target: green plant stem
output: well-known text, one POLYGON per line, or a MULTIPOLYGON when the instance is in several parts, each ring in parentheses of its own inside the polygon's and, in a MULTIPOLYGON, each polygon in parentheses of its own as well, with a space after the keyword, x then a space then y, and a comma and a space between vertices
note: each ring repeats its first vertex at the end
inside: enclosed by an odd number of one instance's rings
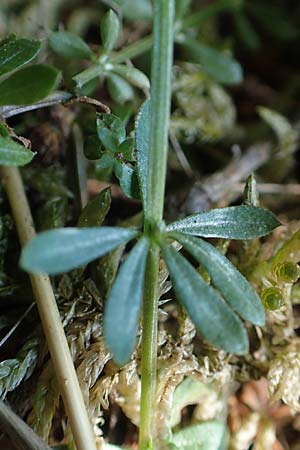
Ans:
MULTIPOLYGON (((168 145, 168 139, 171 93, 171 76, 173 56, 173 40, 174 0, 155 0, 154 5, 154 15, 151 84, 151 115, 150 134, 149 167, 147 192, 148 198, 148 204, 145 214, 144 224, 145 232, 152 234, 160 227, 163 217, 164 199, 168 145)), ((142 379, 141 412, 139 444, 139 450, 148 450, 153 448, 153 440, 154 436, 152 419, 154 415, 156 378, 157 342, 157 319, 158 299, 157 290, 160 248, 153 242, 147 263, 143 309, 142 354, 142 379)))
POLYGON ((153 39, 152 35, 143 38, 133 43, 118 52, 111 55, 108 61, 113 64, 119 64, 139 56, 149 50, 151 50, 153 39))
MULTIPOLYGON (((95 438, 88 417, 80 388, 59 313, 49 277, 45 274, 31 274, 30 278, 33 290, 54 368, 69 420, 77 450, 96 450, 95 438)), ((29 206, 20 174, 18 169, 14 167, 1 167, 1 178, 7 193, 16 225, 20 241, 22 246, 36 235, 29 206)))
POLYGON ((153 434, 153 428, 152 419, 155 406, 154 402, 156 385, 156 369, 157 347, 157 322, 158 300, 157 289, 159 261, 159 248, 155 245, 151 247, 147 263, 145 284, 144 291, 143 314, 142 327, 142 375, 141 379, 142 383, 141 404, 139 443, 139 450, 147 450, 152 448, 153 434))
POLYGON ((145 221, 159 226, 162 222, 163 214, 166 173, 167 161, 171 95, 171 77, 173 57, 173 33, 174 11, 174 1, 160 0, 154 1, 154 16, 151 82, 151 115, 150 138, 149 167, 149 186, 148 190, 149 200, 149 205, 145 214, 145 221))

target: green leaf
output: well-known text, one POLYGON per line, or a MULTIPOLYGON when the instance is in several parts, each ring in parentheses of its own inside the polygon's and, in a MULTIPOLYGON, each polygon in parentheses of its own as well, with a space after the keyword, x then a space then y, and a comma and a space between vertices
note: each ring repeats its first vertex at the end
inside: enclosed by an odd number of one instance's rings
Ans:
POLYGON ((193 257, 198 263, 202 265, 209 274, 213 284, 222 294, 227 303, 243 318, 257 325, 261 326, 265 323, 264 311, 260 300, 256 292, 246 279, 233 265, 233 264, 212 245, 198 238, 180 233, 175 233, 172 235, 193 257))
POLYGON ((75 59, 92 58, 94 54, 87 44, 78 36, 70 32, 64 31, 60 32, 52 32, 49 37, 49 44, 52 50, 56 53, 65 58, 71 59, 75 59))
POLYGON ((40 42, 35 40, 21 39, 10 39, 6 42, 0 46, 0 76, 10 72, 22 66, 30 61, 37 55, 39 51, 41 46, 40 42))
POLYGON ((92 160, 96 160, 100 158, 103 154, 103 149, 101 144, 97 135, 91 135, 86 138, 86 139, 84 143, 84 154, 87 159, 92 160))
POLYGON ((198 404, 202 403, 204 398, 206 398, 208 393, 210 393, 213 389, 211 384, 206 384, 192 378, 187 377, 176 387, 173 398, 172 407, 172 411, 170 423, 170 427, 173 428, 181 422, 181 414, 183 409, 190 405, 198 404))
POLYGON ((243 239, 243 240, 256 238, 267 235, 269 233, 280 224, 275 215, 269 211, 265 209, 253 206, 243 205, 216 209, 189 216, 172 223, 166 227, 166 231, 179 231, 204 237, 217 237, 231 239, 243 239))
MULTIPOLYGON (((108 129, 104 127, 97 126, 99 138, 104 147, 112 152, 114 152, 117 150, 119 143, 117 139, 113 133, 108 129)), ((98 120, 97 123, 98 125, 98 120)))
POLYGON ((116 3, 121 6, 124 17, 129 20, 134 21, 152 21, 152 6, 150 0, 115 0, 115 4, 116 3))
POLYGON ((196 40, 185 37, 181 40, 177 41, 184 49, 190 61, 195 62, 200 64, 203 71, 213 78, 216 81, 222 84, 238 84, 242 82, 243 78, 242 66, 234 59, 212 48, 200 43, 196 40))
POLYGON ((42 64, 40 65, 35 65, 24 68, 11 75, 11 76, 0 83, 0 105, 20 105, 33 103, 42 99, 51 93, 52 90, 57 86, 59 79, 59 71, 51 66, 42 64))
POLYGON ((116 103, 123 104, 128 101, 132 100, 134 97, 134 91, 131 85, 123 78, 116 74, 108 72, 107 75, 107 85, 109 93, 112 98, 116 103))
POLYGON ((97 265, 96 271, 97 285, 99 288, 101 295, 106 298, 108 292, 111 288, 117 273, 118 268, 125 248, 125 244, 122 244, 116 248, 116 249, 100 258, 97 265))
POLYGON ((114 156, 111 152, 107 151, 108 152, 105 152, 98 162, 97 165, 98 168, 105 169, 111 168, 114 166, 115 160, 114 156))
POLYGON ((138 234, 135 230, 116 227, 95 227, 93 228, 65 228, 43 232, 39 234, 26 245, 22 252, 20 264, 22 268, 32 273, 39 273, 44 272, 52 275, 65 272, 85 264, 107 253, 115 248, 119 245, 133 239, 138 234))
POLYGON ((134 158, 135 142, 133 138, 127 138, 120 144, 117 150, 117 153, 120 154, 121 158, 128 161, 134 161, 134 158))
POLYGON ((178 21, 182 19, 188 12, 190 8, 191 4, 191 0, 176 0, 175 7, 175 15, 176 21, 178 21))
POLYGON ((129 359, 135 347, 138 323, 141 305, 146 264, 147 257, 149 249, 149 242, 147 238, 142 238, 131 251, 128 257, 122 265, 110 292, 107 302, 104 315, 104 334, 106 343, 111 352, 116 363, 123 366, 129 359))
POLYGON ((205 339, 217 347, 229 352, 240 354, 245 354, 248 350, 248 339, 246 331, 241 321, 228 305, 224 302, 215 289, 207 285, 195 268, 180 254, 171 246, 165 246, 163 249, 163 255, 168 268, 175 293, 177 298, 187 311, 196 327, 205 339))
POLYGON ((100 29, 104 53, 110 53, 116 45, 119 34, 120 28, 120 22, 118 17, 114 11, 111 8, 104 16, 101 22, 100 29))
POLYGON ((260 40, 259 37, 251 23, 243 12, 237 10, 234 14, 235 25, 240 38, 248 49, 253 50, 258 48, 260 44, 260 40))
POLYGON ((252 1, 250 2, 246 2, 245 7, 247 12, 254 16, 256 22, 258 22, 270 35, 278 39, 283 41, 287 41, 295 39, 299 36, 299 27, 294 25, 293 22, 292 17, 288 15, 284 9, 276 4, 277 3, 264 4, 260 1, 252 1))
POLYGON ((52 198, 42 205, 38 210, 35 219, 36 224, 39 231, 50 230, 48 229, 59 228, 64 227, 67 221, 68 217, 68 201, 65 196, 61 196, 52 198))
POLYGON ((8 137, 4 137, 0 136, 0 165, 13 166, 22 166, 30 162, 35 154, 35 153, 8 137))
POLYGON ((171 439, 169 445, 172 450, 225 450, 227 438, 227 429, 225 423, 215 420, 214 420, 190 426, 179 431, 174 434, 171 439))
POLYGON ((119 176, 120 186, 122 190, 125 194, 126 195, 131 198, 138 199, 140 198, 139 186, 137 177, 136 172, 132 167, 124 163, 122 165, 122 172, 120 178, 119 176))
POLYGON ((104 189, 99 193, 91 200, 88 203, 83 210, 79 218, 78 223, 78 227, 86 227, 101 226, 110 208, 111 202, 111 188, 109 187, 104 189))
MULTIPOLYGON (((124 124, 122 120, 118 117, 113 114, 103 114, 97 114, 97 120, 96 122, 98 135, 100 140, 105 139, 105 136, 102 134, 105 129, 109 130, 113 136, 114 140, 113 144, 109 143, 106 145, 112 145, 113 148, 117 142, 117 146, 118 145, 125 140, 126 136, 126 132, 124 124)), ((103 142, 104 146, 106 144, 103 142)))
POLYGON ((136 68, 124 65, 117 65, 117 64, 112 66, 111 71, 124 78, 132 85, 141 89, 150 89, 150 83, 148 78, 144 73, 137 69, 136 68))
POLYGON ((298 148, 299 133, 290 123, 286 118, 277 112, 268 108, 260 106, 257 110, 260 116, 272 129, 275 133, 279 141, 279 148, 278 150, 287 155, 293 154, 298 148))
POLYGON ((141 194, 143 205, 144 212, 147 213, 148 203, 148 194, 147 190, 148 182, 149 153, 150 147, 150 131, 151 113, 151 109, 150 98, 148 98, 143 104, 137 116, 135 123, 135 134, 137 166, 137 174, 140 186, 141 194))

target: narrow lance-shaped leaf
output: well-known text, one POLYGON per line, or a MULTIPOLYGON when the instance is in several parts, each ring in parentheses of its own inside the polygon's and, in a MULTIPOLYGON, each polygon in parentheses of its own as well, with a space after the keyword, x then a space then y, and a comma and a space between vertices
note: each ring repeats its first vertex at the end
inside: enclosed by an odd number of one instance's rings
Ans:
POLYGON ((18 71, 0 83, 0 105, 19 105, 33 103, 46 97, 57 85, 59 78, 59 71, 53 67, 48 65, 41 64, 27 67, 18 71))
POLYGON ((87 204, 83 210, 79 218, 78 223, 78 227, 86 227, 101 226, 110 208, 111 202, 111 188, 109 187, 104 189, 100 192, 91 200, 87 204))
POLYGON ((75 59, 90 58, 94 55, 92 51, 86 43, 78 36, 70 32, 63 31, 61 32, 52 32, 49 37, 49 44, 53 51, 58 54, 66 58, 71 59, 75 59))
POLYGON ((241 273, 235 268, 233 264, 212 245, 198 238, 180 233, 174 233, 172 236, 194 257, 196 261, 204 267, 209 274, 213 283, 219 290, 228 304, 241 316, 245 319, 257 325, 263 325, 265 320, 263 307, 259 298, 255 290, 241 273))
POLYGON ((148 196, 147 189, 147 181, 148 171, 149 157, 150 135, 151 109, 150 111, 150 98, 148 98, 143 104, 140 110, 136 119, 135 126, 135 136, 137 155, 137 173, 139 181, 142 198, 143 205, 145 214, 147 211, 148 196))
POLYGON ((148 78, 144 73, 137 69, 133 67, 131 67, 124 65, 119 65, 115 64, 117 65, 111 65, 111 71, 126 79, 129 83, 141 89, 149 89, 150 87, 150 83, 148 78))
POLYGON ((21 257, 20 265, 26 270, 33 273, 41 273, 56 274, 65 272, 77 267, 85 264, 107 253, 122 244, 136 237, 137 233, 135 230, 116 227, 96 227, 94 228, 66 228, 48 231, 40 233, 27 244, 24 248, 21 257))
POLYGON ((30 162, 35 154, 35 153, 8 137, 4 137, 0 136, 0 165, 17 166, 22 166, 30 162))
POLYGON ((189 314, 196 327, 205 339, 217 347, 236 354, 245 354, 248 350, 248 339, 246 331, 242 323, 238 317, 226 303, 221 298, 215 289, 205 283, 201 276, 189 262, 171 246, 163 247, 163 255, 167 265, 176 296, 189 314))
POLYGON ((110 292, 105 310, 104 319, 104 334, 106 342, 113 355, 114 361, 120 365, 125 364, 129 359, 135 347, 138 322, 141 305, 146 264, 147 257, 149 249, 149 242, 146 238, 142 238, 136 245, 122 265, 110 292))
POLYGON ((22 66, 32 60, 38 53, 41 45, 39 41, 34 40, 22 39, 10 39, 6 42, 0 46, 0 76, 10 72, 22 66))
POLYGON ((115 12, 111 8, 103 18, 101 22, 100 28, 101 36, 103 47, 104 53, 110 53, 115 46, 119 35, 120 27, 120 22, 115 12))
POLYGON ((107 72, 107 87, 110 95, 116 103, 123 104, 128 101, 132 100, 134 97, 134 91, 131 85, 123 78, 118 75, 111 72, 107 72))
POLYGON ((201 64, 201 69, 218 82, 224 84, 239 84, 243 79, 243 74, 241 65, 234 59, 226 55, 191 38, 184 37, 181 41, 180 38, 177 43, 183 47, 188 57, 194 62, 201 64))
POLYGON ((248 205, 230 207, 215 209, 186 217, 171 224, 166 227, 166 231, 180 231, 186 233, 204 237, 215 237, 233 239, 252 239, 267 235, 280 224, 275 215, 266 209, 248 205))

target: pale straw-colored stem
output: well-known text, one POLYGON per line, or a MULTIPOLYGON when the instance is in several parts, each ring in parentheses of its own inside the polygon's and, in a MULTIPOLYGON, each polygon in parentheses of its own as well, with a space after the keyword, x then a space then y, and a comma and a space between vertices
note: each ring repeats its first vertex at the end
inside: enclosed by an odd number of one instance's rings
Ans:
MULTIPOLYGON (((64 331, 49 277, 45 274, 31 274, 30 278, 39 313, 57 379, 71 427, 77 450, 96 450, 95 438, 87 413, 64 331)), ((8 196, 19 237, 22 246, 35 236, 35 230, 28 202, 19 170, 14 167, 1 167, 1 175, 4 186, 8 196)))

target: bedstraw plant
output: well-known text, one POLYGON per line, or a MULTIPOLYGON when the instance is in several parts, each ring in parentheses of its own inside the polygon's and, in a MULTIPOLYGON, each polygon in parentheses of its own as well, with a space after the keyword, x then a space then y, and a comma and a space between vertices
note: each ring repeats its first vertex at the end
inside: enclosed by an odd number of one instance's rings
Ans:
MULTIPOLYGON (((190 316, 203 338, 215 346, 231 353, 244 354, 248 352, 248 336, 241 318, 260 326, 264 324, 264 311, 256 291, 226 257, 213 246, 202 238, 251 239, 266 235, 280 224, 272 213, 262 208, 249 205, 236 206, 210 210, 166 224, 163 219, 168 145, 168 136, 171 98, 171 80, 174 34, 174 0, 154 0, 154 14, 151 81, 151 94, 140 110, 135 123, 136 168, 144 215, 144 229, 105 226, 80 228, 65 228, 42 232, 28 243, 22 252, 21 267, 32 273, 59 274, 84 265, 131 241, 129 254, 120 267, 105 304, 104 323, 104 333, 105 341, 117 364, 122 365, 128 362, 135 347, 140 315, 142 309, 142 366, 141 373, 142 385, 140 423, 139 450, 154 449, 152 423, 156 378, 158 297, 157 290, 159 264, 161 256, 166 264, 177 300, 190 316), (210 276, 211 284, 207 283, 190 261, 202 266, 210 276), (175 241, 180 244, 189 258, 179 252, 174 245, 175 241)), ((116 137, 118 130, 111 128, 105 134, 106 141, 123 143, 116 137)), ((55 49, 57 35, 52 35, 51 44, 55 49)), ((107 44, 106 53, 111 52, 113 45, 107 44)), ((82 47, 84 55, 90 54, 88 48, 82 47)), ((115 20, 111 14, 109 20, 115 20)))

